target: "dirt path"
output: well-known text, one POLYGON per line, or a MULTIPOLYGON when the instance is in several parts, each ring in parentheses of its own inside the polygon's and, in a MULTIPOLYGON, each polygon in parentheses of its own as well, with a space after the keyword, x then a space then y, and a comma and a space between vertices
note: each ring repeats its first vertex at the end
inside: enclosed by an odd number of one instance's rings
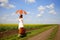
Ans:
MULTIPOLYGON (((18 30, 10 30, 8 31, 0 32, 0 38, 8 36, 15 34, 19 33, 18 32, 18 30)), ((39 29, 37 28, 38 29, 34 28, 36 29, 30 29, 27 31, 35 30, 39 29)))
POLYGON ((54 40, 60 40, 60 26, 59 24, 59 28, 55 37, 54 40))
POLYGON ((0 32, 0 38, 8 36, 14 34, 18 33, 18 30, 9 30, 11 31, 0 32))
POLYGON ((50 29, 39 34, 35 36, 28 39, 29 40, 46 40, 48 36, 49 36, 53 29, 52 27, 51 29, 50 29))

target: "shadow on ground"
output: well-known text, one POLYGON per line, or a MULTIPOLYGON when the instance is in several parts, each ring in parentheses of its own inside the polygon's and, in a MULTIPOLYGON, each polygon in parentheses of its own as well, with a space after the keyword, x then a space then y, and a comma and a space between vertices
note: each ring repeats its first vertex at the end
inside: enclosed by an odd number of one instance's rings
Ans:
POLYGON ((31 32, 26 32, 26 33, 21 35, 20 37, 23 38, 27 36, 29 34, 31 34, 31 32))

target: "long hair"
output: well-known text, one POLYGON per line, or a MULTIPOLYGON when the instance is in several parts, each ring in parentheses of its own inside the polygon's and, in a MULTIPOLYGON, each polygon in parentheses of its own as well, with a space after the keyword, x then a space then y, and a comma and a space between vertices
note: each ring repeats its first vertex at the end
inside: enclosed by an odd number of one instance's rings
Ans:
POLYGON ((19 18, 23 18, 23 15, 20 15, 19 18))

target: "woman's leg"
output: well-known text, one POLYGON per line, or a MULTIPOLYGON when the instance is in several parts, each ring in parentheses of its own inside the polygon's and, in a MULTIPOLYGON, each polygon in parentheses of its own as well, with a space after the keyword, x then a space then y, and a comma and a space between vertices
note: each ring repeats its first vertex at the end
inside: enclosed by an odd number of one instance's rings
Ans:
POLYGON ((18 37, 20 37, 20 27, 18 30, 18 37))

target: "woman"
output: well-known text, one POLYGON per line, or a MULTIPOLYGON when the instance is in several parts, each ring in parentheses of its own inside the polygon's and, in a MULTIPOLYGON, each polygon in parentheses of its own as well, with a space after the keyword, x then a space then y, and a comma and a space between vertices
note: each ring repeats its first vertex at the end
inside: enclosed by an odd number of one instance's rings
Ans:
POLYGON ((19 35, 17 36, 24 36, 25 35, 25 31, 23 23, 23 15, 20 15, 19 18, 19 28, 18 26, 19 31, 19 35))
POLYGON ((28 14, 23 10, 17 10, 16 13, 19 14, 20 14, 19 19, 19 25, 18 30, 19 28, 19 34, 18 36, 20 36, 20 35, 23 36, 25 35, 25 31, 23 23, 23 14, 28 14))

